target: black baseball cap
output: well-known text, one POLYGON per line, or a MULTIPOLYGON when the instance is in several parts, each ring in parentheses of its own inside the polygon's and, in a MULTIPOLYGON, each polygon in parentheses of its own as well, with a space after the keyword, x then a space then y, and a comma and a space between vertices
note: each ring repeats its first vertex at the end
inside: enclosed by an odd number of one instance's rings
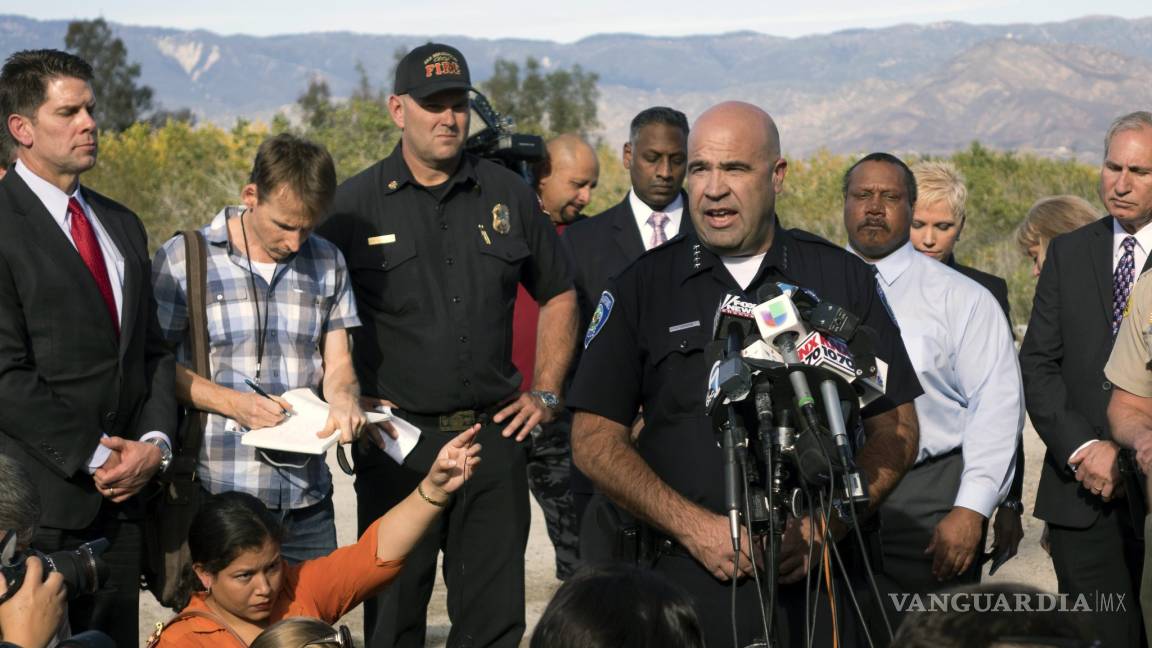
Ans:
POLYGON ((419 100, 445 90, 461 89, 468 90, 472 89, 467 62, 459 50, 448 45, 435 43, 428 43, 410 51, 398 64, 395 72, 394 93, 398 95, 408 94, 419 100))

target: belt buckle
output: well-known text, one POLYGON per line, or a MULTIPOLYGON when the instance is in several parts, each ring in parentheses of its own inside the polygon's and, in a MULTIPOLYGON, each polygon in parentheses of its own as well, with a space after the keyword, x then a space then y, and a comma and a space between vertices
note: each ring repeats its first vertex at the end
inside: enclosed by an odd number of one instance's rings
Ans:
POLYGON ((439 427, 441 431, 448 432, 452 432, 464 430, 469 428, 476 423, 476 419, 475 412, 470 410, 459 411, 449 415, 444 415, 439 417, 439 427))

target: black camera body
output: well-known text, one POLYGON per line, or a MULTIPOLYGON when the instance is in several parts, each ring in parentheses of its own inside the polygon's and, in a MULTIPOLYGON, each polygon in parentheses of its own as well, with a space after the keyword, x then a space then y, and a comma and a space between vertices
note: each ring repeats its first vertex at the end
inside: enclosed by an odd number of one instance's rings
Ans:
POLYGON ((546 152, 544 140, 541 136, 513 132, 511 118, 500 115, 491 105, 487 98, 480 91, 473 90, 470 99, 471 118, 469 131, 465 143, 465 150, 485 159, 495 162, 520 174, 533 187, 535 182, 532 166, 545 158, 546 152))
POLYGON ((20 552, 15 551, 16 532, 10 530, 0 544, 0 577, 8 588, 0 597, 0 604, 10 598, 22 587, 26 575, 27 559, 33 556, 38 557, 44 565, 43 575, 45 580, 51 572, 60 572, 67 586, 68 598, 72 599, 99 591, 108 576, 108 567, 100 557, 109 545, 108 540, 101 538, 81 545, 75 549, 58 551, 49 554, 32 549, 20 552))

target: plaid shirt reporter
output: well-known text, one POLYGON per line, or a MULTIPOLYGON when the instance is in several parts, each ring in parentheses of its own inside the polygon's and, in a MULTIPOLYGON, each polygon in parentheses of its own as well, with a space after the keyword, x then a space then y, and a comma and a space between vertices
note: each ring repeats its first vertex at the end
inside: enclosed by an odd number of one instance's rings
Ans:
MULTIPOLYGON (((207 244, 207 318, 212 382, 244 393, 252 390, 244 384, 245 378, 256 381, 258 339, 261 327, 252 298, 251 281, 255 281, 262 320, 267 310, 267 326, 259 383, 266 392, 277 395, 302 386, 320 390, 324 370, 320 346, 326 332, 360 326, 343 256, 337 247, 313 233, 288 262, 277 265, 271 285, 258 272, 250 279, 248 259, 234 250, 228 241, 227 218, 239 216, 242 207, 229 207, 219 212, 207 226, 200 228, 207 244)), ((272 509, 296 509, 319 503, 331 490, 331 476, 323 457, 260 450, 240 444, 244 430, 236 421, 212 412, 208 418, 197 475, 211 494, 234 490, 251 493, 272 509)), ((153 265, 153 280, 159 323, 167 342, 175 348, 177 361, 191 367, 187 341, 187 280, 184 239, 179 235, 167 241, 157 253, 153 265)))

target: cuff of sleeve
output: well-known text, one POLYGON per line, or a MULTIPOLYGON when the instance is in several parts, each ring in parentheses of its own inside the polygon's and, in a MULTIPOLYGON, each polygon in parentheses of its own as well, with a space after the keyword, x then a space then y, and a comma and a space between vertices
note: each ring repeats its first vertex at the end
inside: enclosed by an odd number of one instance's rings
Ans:
POLYGON ((1106 378, 1115 386, 1135 395, 1145 397, 1152 397, 1152 385, 1133 380, 1114 369, 1110 361, 1104 371, 1106 378))
MULTIPOLYGON (((88 473, 93 474, 98 469, 103 466, 111 455, 112 451, 104 445, 98 443, 93 453, 90 457, 87 464, 88 473)), ((107 438, 107 434, 101 433, 101 439, 107 438)))
POLYGON ((954 506, 960 506, 978 512, 988 520, 992 513, 998 505, 1001 499, 1000 493, 996 490, 979 485, 962 483, 954 501, 954 506))
POLYGON ((1090 445, 1099 441, 1099 439, 1092 439, 1082 444, 1070 455, 1067 463, 1069 468, 1075 471, 1075 467, 1072 466, 1072 460, 1083 450, 1090 445))
POLYGON ((154 430, 146 433, 140 437, 139 442, 147 442, 149 439, 156 438, 162 439, 166 443, 170 449, 173 448, 171 441, 167 434, 163 432, 154 430))

